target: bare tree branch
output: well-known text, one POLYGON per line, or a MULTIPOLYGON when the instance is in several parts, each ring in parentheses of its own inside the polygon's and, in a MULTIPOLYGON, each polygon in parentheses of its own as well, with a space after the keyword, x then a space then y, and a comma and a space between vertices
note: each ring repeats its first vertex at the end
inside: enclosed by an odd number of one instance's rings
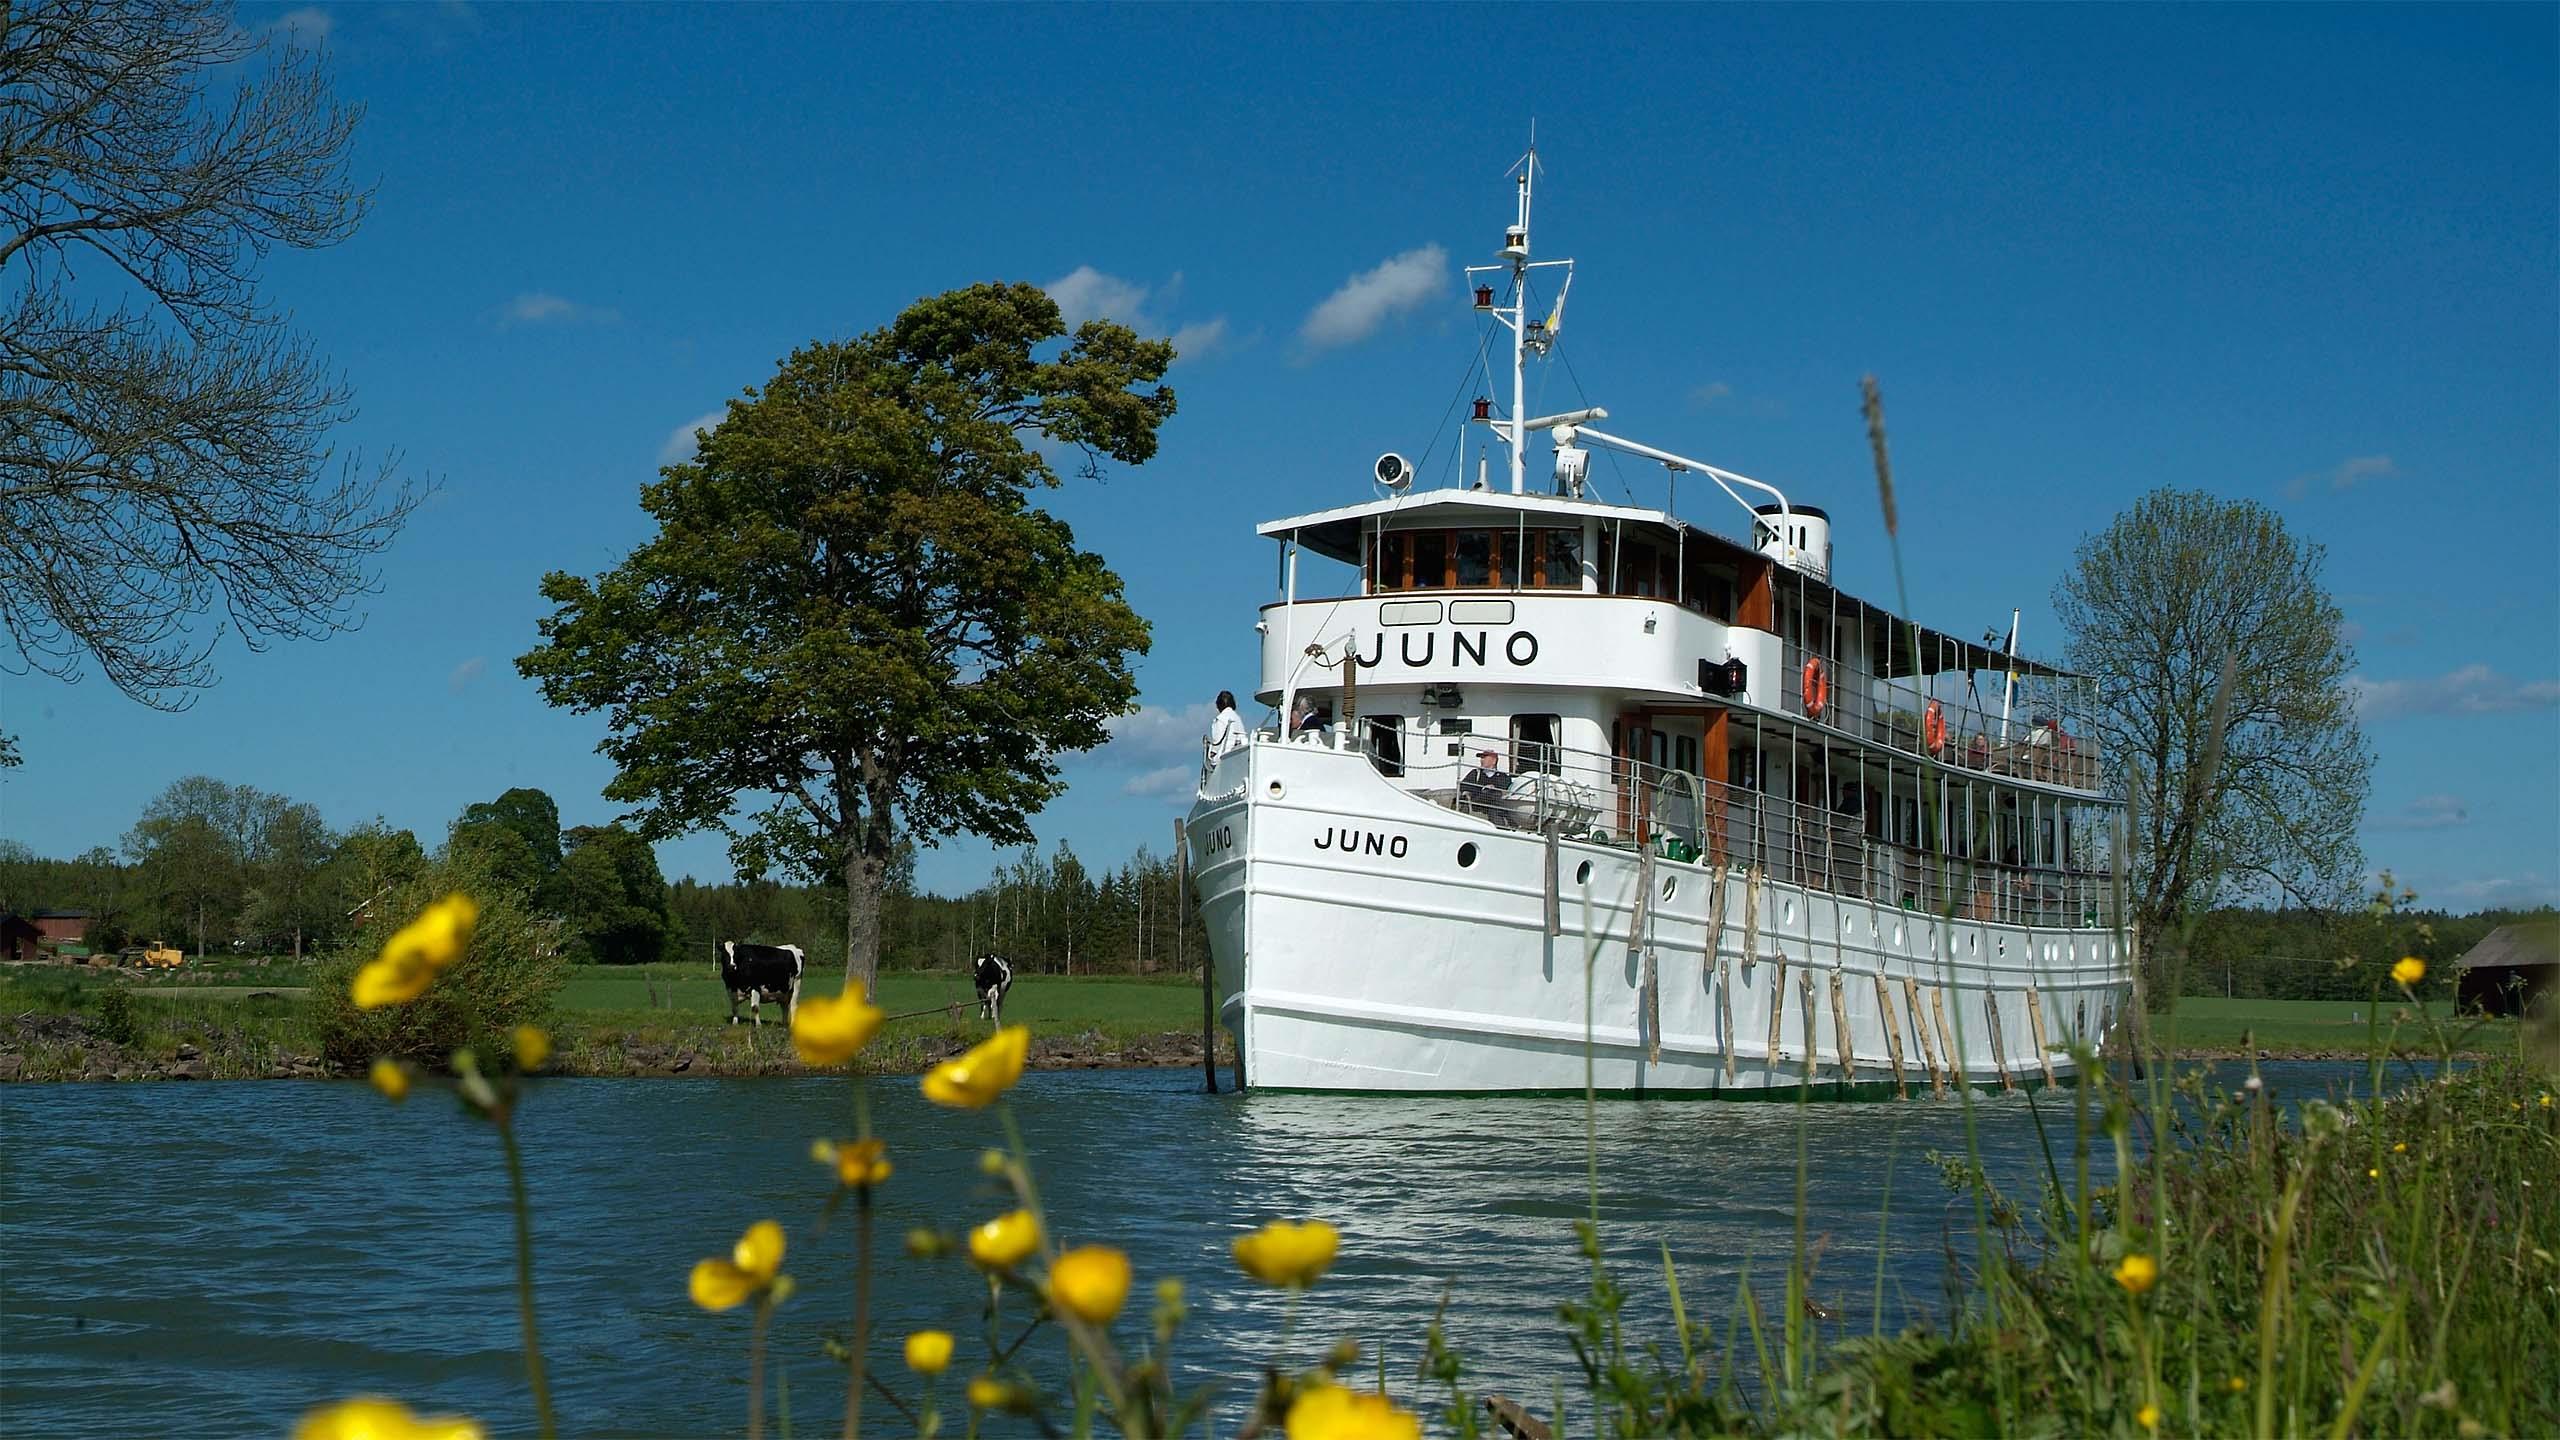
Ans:
POLYGON ((354 415, 350 390, 260 297, 256 273, 270 247, 316 248, 348 238, 371 203, 346 170, 358 109, 333 99, 317 57, 235 27, 226 8, 196 0, 50 0, 0 9, 0 412, 0 623, 15 651, 12 668, 76 680, 90 662, 124 693, 158 708, 181 709, 214 678, 209 655, 226 627, 256 650, 279 638, 317 638, 357 624, 353 602, 371 586, 368 562, 393 539, 422 494, 396 477, 396 459, 375 465, 333 453, 328 432, 354 415), (81 273, 82 258, 105 261, 113 274, 81 273))

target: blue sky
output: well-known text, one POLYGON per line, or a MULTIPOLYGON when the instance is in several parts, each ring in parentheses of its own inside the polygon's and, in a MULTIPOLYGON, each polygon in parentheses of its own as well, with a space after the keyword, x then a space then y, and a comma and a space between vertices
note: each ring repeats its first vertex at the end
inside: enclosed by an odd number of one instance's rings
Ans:
MULTIPOLYGON (((2560 900, 2560 23, 2553 8, 1002 8, 326 6, 241 12, 328 51, 341 93, 368 106, 356 163, 380 183, 377 211, 350 243, 268 265, 267 289, 353 380, 364 411, 338 438, 371 454, 394 448, 441 488, 388 556, 362 632, 255 654, 226 639, 219 685, 183 716, 147 712, 96 679, 0 678, 0 720, 29 758, 0 784, 0 832, 56 854, 114 842, 169 780, 200 771, 310 799, 339 825, 379 814, 435 840, 461 806, 516 784, 549 789, 571 823, 608 820, 597 720, 549 711, 511 662, 533 644, 545 570, 601 571, 645 536, 635 494, 687 431, 801 342, 871 329, 923 293, 1011 278, 1187 342, 1160 458, 1054 498, 1155 626, 1140 712, 1038 825, 1094 860, 1167 844, 1204 697, 1249 680, 1273 562, 1256 520, 1366 498, 1370 458, 1395 447, 1443 475, 1477 333, 1455 267, 1488 258, 1510 209, 1506 172, 1534 116, 1543 157, 1539 249, 1581 261, 1559 367, 1532 379, 1533 408, 1605 403, 1618 430, 1775 481, 1837 516, 1838 579, 1868 595, 1890 589, 1856 401, 1862 373, 1885 385, 1919 618, 1966 633, 2025 608, 2027 649, 2054 648, 2048 595, 2078 540, 2162 482, 2266 501, 2328 554, 2328 581, 2352 620, 2375 770, 2367 855, 2450 907, 2560 900)), ((989 847, 961 840, 924 858, 926 885, 967 889, 988 873, 989 847)), ((697 836, 662 847, 669 874, 726 875, 724 842, 697 836)), ((1660 500, 1659 471, 1600 460, 1601 493, 1660 500)), ((1684 498, 1683 510, 1730 533, 1732 516, 1684 498)))

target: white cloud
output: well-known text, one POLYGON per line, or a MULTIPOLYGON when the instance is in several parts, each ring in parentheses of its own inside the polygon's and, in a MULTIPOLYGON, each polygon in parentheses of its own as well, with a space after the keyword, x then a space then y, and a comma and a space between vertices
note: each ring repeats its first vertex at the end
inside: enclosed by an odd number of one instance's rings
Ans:
POLYGON ((334 19, 327 11, 317 6, 307 6, 292 10, 271 20, 264 28, 269 32, 283 36, 290 44, 316 49, 326 42, 334 27, 334 19))
POLYGON ((2454 828, 2469 824, 2468 808, 2459 797, 2449 794, 2429 794, 2416 797, 2399 811, 2374 821, 2376 828, 2395 830, 2430 830, 2454 828))
POLYGON ((697 415, 667 433, 666 443, 658 447, 658 464, 663 465, 680 465, 693 458, 693 432, 697 430, 718 430, 721 422, 729 418, 729 406, 725 406, 697 415))
POLYGON ((1107 722, 1112 737, 1098 753, 1102 757, 1129 766, 1152 766, 1183 758, 1191 758, 1195 773, 1204 738, 1214 714, 1214 707, 1206 701, 1179 708, 1147 705, 1107 722))
POLYGON ((551 323, 610 323, 619 319, 618 311, 608 307, 588 306, 548 292, 523 292, 501 307, 498 320, 502 328, 551 323))
POLYGON ((2560 903, 2560 885, 2550 875, 2534 872, 2520 875, 2476 877, 2449 883, 2436 892, 2420 897, 2429 905, 2440 905, 2452 912, 2489 909, 2521 910, 2560 903))
POLYGON ((1309 347, 1322 348, 1355 343, 1368 337, 1389 317, 1415 308, 1448 284, 1446 250, 1438 244, 1432 244, 1394 256, 1373 269, 1353 276, 1312 310, 1301 328, 1301 337, 1309 347))
POLYGON ((474 656, 455 666, 448 676, 448 688, 450 693, 459 695, 485 671, 486 657, 474 656))
POLYGON ((2351 456, 2323 474, 2296 475, 2286 486, 2287 497, 2294 499, 2304 498, 2316 484, 2324 484, 2332 493, 2348 491, 2367 481, 2393 477, 2399 473, 2392 457, 2385 455, 2351 456))
POLYGON ((1732 385, 1718 381, 1695 386, 1689 393, 1688 400, 1692 408, 1703 409, 1712 407, 1721 401, 1729 399, 1733 394, 1732 385))
POLYGON ((1090 319, 1111 319, 1143 331, 1151 328, 1144 313, 1151 287, 1101 272, 1090 265, 1081 265, 1069 274, 1042 287, 1059 307, 1066 326, 1071 330, 1090 319))
POLYGON ((2470 664, 2440 676, 2393 680, 2374 680, 2361 675, 2351 676, 2346 683, 2361 718, 2370 720, 2410 715, 2510 713, 2551 708, 2560 704, 2560 681, 2521 681, 2498 673, 2486 664, 2470 664))
MULTIPOLYGON (((1060 308, 1062 320, 1071 331, 1090 319, 1109 319, 1127 326, 1142 336, 1162 336, 1170 326, 1154 309, 1172 309, 1180 297, 1183 276, 1178 272, 1160 288, 1102 272, 1090 265, 1080 265, 1074 271, 1041 287, 1060 308)), ((1205 320, 1191 322, 1172 329, 1171 338, 1179 360, 1197 359, 1218 347, 1225 339, 1228 322, 1223 314, 1205 320)))
POLYGON ((1223 314, 1206 321, 1184 325, 1174 332, 1171 339, 1178 360, 1199 358, 1220 347, 1225 341, 1228 321, 1223 314))
POLYGON ((1201 766, 1174 764, 1132 776, 1122 787, 1122 794, 1139 798, 1178 797, 1194 791, 1201 775, 1201 766))

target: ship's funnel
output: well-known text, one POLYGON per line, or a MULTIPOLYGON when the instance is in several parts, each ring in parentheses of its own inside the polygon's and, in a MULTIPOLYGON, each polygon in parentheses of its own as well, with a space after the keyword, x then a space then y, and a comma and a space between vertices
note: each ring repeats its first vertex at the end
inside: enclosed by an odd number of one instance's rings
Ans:
POLYGON ((1818 580, 1827 581, 1831 566, 1832 550, 1828 513, 1817 507, 1795 506, 1784 511, 1776 504, 1756 506, 1753 538, 1758 551, 1779 563, 1818 580))

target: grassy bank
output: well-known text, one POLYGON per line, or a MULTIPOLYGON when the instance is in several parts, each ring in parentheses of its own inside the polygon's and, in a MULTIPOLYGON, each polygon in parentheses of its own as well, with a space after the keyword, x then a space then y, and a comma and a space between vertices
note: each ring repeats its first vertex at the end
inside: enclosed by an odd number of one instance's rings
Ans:
MULTIPOLYGON (((1589 1388, 1564 1418, 1580 1433, 1800 1435, 2522 1435, 2560 1433, 2560 1170, 2560 1079, 2542 1065, 2505 1055, 2412 1087, 2381 1103, 2311 1104, 2289 1116, 2261 1090, 2207 1091, 2200 1071, 2128 1088, 2103 1080, 2049 1108, 2048 1187, 2041 1199, 1976 1188, 1975 1234, 1950 1234, 1950 1257, 1969 1270, 1946 1318, 1898 1333, 1809 1307, 1822 1247, 1799 1240, 1793 1265, 1739 1295, 1731 1313, 1647 1337, 1621 1334, 1617 1314, 1630 1288, 1663 1285, 1678 1316, 1677 1271, 1621 1279, 1595 1271, 1591 1294, 1562 1310, 1589 1388)), ((1451 1380, 1445 1419, 1466 1434, 1480 1400, 1451 1380)))
MULTIPOLYGON (((315 963, 231 959, 166 972, 49 965, 0 966, 0 1079, 243 1078, 320 1075, 321 1040, 306 1003, 315 963)), ((657 964, 627 967, 574 966, 550 1024, 558 1047, 556 1073, 589 1075, 797 1073, 779 1007, 766 1006, 763 1029, 728 1025, 728 997, 706 964, 657 964)), ((1053 1067, 1198 1063, 1200 1007, 1196 981, 1174 978, 1038 976, 1017 982, 1004 1018, 1032 1025, 1041 1038, 1034 1063, 1053 1067)), ((864 1059, 879 1073, 915 1072, 984 1036, 968 977, 954 973, 892 971, 881 978, 877 1001, 894 1016, 864 1059)), ((812 993, 833 993, 833 979, 813 976, 812 993)))
POLYGON ((2152 1017, 2156 1042, 2182 1053, 2199 1056, 2245 1056, 2262 1050, 2275 1057, 2361 1057, 2367 1053, 2369 1036, 2377 1023, 2381 1039, 2424 1050, 2428 1043, 2421 1034, 2426 1018, 2439 1023, 2461 1053, 2511 1053, 2517 1045, 2513 1020, 2460 1020, 2449 1002, 2437 1001, 2422 1006, 2396 997, 2377 1006, 2370 1002, 2223 998, 2216 996, 2181 997, 2173 1014, 2152 1017))

